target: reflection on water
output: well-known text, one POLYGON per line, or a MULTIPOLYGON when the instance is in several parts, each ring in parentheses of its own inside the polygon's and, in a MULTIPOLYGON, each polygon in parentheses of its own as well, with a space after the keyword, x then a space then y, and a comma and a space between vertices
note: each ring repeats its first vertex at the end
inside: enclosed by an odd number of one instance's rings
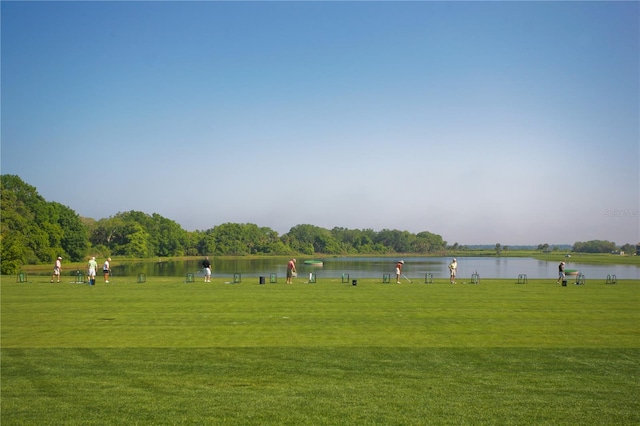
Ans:
MULTIPOLYGON (((488 257, 460 257, 458 261, 458 276, 462 279, 476 273, 485 278, 516 278, 521 274, 526 274, 530 278, 545 278, 556 279, 558 263, 527 258, 505 257, 496 258, 488 257)), ((385 274, 395 275, 395 264, 399 259, 395 257, 332 257, 323 259, 325 264, 321 267, 306 265, 303 258, 298 259, 298 271, 300 277, 306 276, 313 271, 317 278, 339 278, 344 274, 349 274, 350 278, 381 278, 385 274)), ((246 259, 242 258, 226 259, 212 258, 213 277, 232 277, 236 272, 245 277, 269 276, 275 273, 279 279, 285 277, 287 260, 270 258, 258 259, 246 259)), ((115 275, 135 276, 140 273, 150 276, 184 276, 189 273, 202 276, 201 259, 186 261, 143 262, 111 266, 115 275)), ((426 273, 430 273, 435 278, 448 278, 448 265, 452 259, 448 257, 412 257, 405 259, 403 273, 411 278, 423 279, 426 273)), ((606 279, 607 275, 615 275, 619 279, 640 279, 640 267, 628 265, 591 265, 568 262, 565 268, 578 270, 589 279, 606 279)))

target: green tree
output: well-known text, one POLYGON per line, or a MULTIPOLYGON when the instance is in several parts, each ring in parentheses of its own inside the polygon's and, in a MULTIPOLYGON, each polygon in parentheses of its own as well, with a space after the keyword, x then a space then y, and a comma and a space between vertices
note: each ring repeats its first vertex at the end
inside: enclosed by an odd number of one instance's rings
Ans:
POLYGON ((406 231, 384 229, 378 233, 375 239, 375 243, 380 243, 389 249, 389 251, 399 253, 408 253, 412 252, 412 247, 416 236, 406 231))
POLYGON ((207 255, 217 253, 216 247, 215 236, 212 229, 209 229, 205 231, 196 231, 197 239, 197 246, 198 254, 203 255, 207 255))
POLYGON ((64 253, 66 253, 71 261, 81 261, 85 255, 89 246, 88 231, 84 224, 77 213, 68 207, 58 203, 51 203, 53 209, 57 210, 57 218, 60 229, 62 229, 62 235, 60 239, 60 244, 64 253))
POLYGON ((2 274, 12 274, 17 272, 21 266, 27 263, 30 257, 34 257, 34 252, 29 246, 27 235, 25 231, 29 229, 29 219, 19 213, 17 197, 15 193, 3 189, 1 195, 2 209, 2 213, 0 223, 0 257, 2 260, 0 269, 2 274))
POLYGON ((614 242, 599 240, 592 240, 585 242, 576 242, 573 247, 573 252, 596 253, 608 253, 615 252, 617 249, 616 245, 614 242))
POLYGON ((124 233, 124 243, 118 253, 130 257, 135 257, 144 258, 149 256, 150 252, 148 244, 149 240, 149 234, 141 224, 134 222, 130 222, 125 226, 124 233))
POLYGON ((112 253, 118 255, 129 255, 133 253, 147 253, 142 257, 157 256, 163 257, 172 256, 179 256, 184 254, 188 243, 188 233, 179 226, 176 222, 155 213, 151 215, 137 211, 127 211, 106 219, 102 219, 93 224, 90 229, 90 240, 95 248, 104 246, 112 253), (125 247, 130 244, 135 244, 131 247, 125 247))
POLYGON ((298 252, 311 255, 316 253, 333 254, 340 254, 344 251, 340 244, 335 238, 329 230, 317 226, 306 224, 294 226, 286 235, 283 241, 287 242, 294 252, 298 252))
POLYGON ((361 253, 363 254, 375 252, 375 243, 374 245, 375 232, 370 229, 361 230, 357 229, 352 230, 350 229, 339 227, 335 227, 330 232, 333 237, 339 245, 341 251, 346 254, 352 254, 361 253))
POLYGON ((156 256, 180 256, 184 254, 187 238, 187 232, 181 228, 177 222, 163 217, 157 214, 153 214, 151 218, 152 220, 152 228, 147 230, 151 235, 153 240, 155 240, 154 249, 156 256))
POLYGON ((90 226, 89 233, 90 235, 89 239, 91 244, 95 247, 105 247, 113 254, 123 254, 116 251, 116 248, 120 248, 127 243, 125 243, 125 223, 121 217, 117 216, 98 220, 90 226))
POLYGON ((636 246, 632 244, 628 243, 620 247, 620 251, 625 253, 627 255, 632 255, 637 254, 636 251, 636 246))
POLYGON ((2 215, 0 219, 0 224, 2 247, 2 273, 13 273, 23 265, 50 262, 60 255, 71 260, 78 260, 82 255, 88 244, 85 228, 76 214, 69 208, 54 202, 48 202, 38 194, 36 188, 23 182, 17 175, 1 175, 1 191, 2 215))
MULTIPOLYGON (((446 243, 440 235, 434 234, 427 231, 422 231, 416 235, 414 244, 412 248, 412 252, 417 253, 425 253, 438 251, 446 249, 446 243)), ((458 243, 456 243, 452 246, 454 250, 457 250, 459 247, 458 243)))
POLYGON ((220 255, 228 254, 231 255, 244 255, 249 254, 249 249, 246 244, 243 237, 243 227, 241 224, 233 223, 225 223, 213 228, 213 233, 215 248, 215 254, 220 255))
POLYGON ((290 251, 284 245, 280 239, 278 233, 267 227, 259 227, 254 224, 245 224, 245 240, 249 248, 251 254, 286 254, 290 251))

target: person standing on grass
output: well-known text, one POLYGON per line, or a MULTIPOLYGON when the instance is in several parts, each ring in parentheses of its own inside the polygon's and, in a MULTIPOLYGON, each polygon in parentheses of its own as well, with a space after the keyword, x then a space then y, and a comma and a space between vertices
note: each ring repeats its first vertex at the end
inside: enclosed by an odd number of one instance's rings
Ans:
POLYGON ((400 284, 400 277, 402 273, 402 268, 404 264, 404 262, 405 261, 401 260, 396 264, 396 280, 397 284, 400 284))
POLYGON ((565 262, 563 261, 561 261, 558 268, 559 270, 558 279, 557 281, 558 285, 561 281, 565 281, 565 262))
POLYGON ((95 259, 95 257, 92 257, 90 261, 88 263, 88 272, 89 284, 91 285, 95 285, 96 272, 97 268, 97 263, 95 259))
POLYGON ((60 281, 61 271, 61 263, 62 257, 57 257, 56 262, 55 260, 54 268, 51 280, 50 282, 53 283, 55 278, 57 278, 57 283, 61 282, 60 281))
POLYGON ((202 266, 204 269, 204 282, 211 282, 211 263, 209 260, 208 255, 202 262, 202 266))
POLYGON ((449 265, 450 275, 450 281, 451 285, 456 283, 457 271, 457 259, 456 261, 455 257, 449 265))
POLYGON ((110 274, 111 270, 110 266, 111 258, 106 258, 108 259, 104 262, 103 267, 104 281, 105 283, 109 283, 108 279, 110 274))
POLYGON ((286 276, 286 283, 288 284, 292 284, 292 280, 294 273, 296 273, 297 272, 296 267, 296 259, 294 258, 288 262, 286 276))

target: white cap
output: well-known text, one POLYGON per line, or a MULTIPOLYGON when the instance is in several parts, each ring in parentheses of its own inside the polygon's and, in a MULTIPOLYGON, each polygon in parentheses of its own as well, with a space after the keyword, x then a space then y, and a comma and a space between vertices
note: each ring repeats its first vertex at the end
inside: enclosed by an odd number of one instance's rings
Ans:
POLYGON ((453 261, 457 261, 456 258, 453 258, 453 261))
POLYGON ((404 260, 400 260, 399 263, 404 264, 404 260))
POLYGON ((56 259, 61 260, 62 260, 62 257, 59 257, 56 259))
POLYGON ((92 260, 95 260, 95 257, 92 257, 92 260))

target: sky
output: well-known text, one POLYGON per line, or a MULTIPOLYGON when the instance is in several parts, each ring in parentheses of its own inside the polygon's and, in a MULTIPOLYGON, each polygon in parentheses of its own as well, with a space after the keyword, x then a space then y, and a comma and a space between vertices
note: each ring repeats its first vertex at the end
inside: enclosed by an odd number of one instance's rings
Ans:
POLYGON ((1 173, 17 175, 45 198, 68 206, 82 216, 101 220, 131 209, 172 219, 189 231, 209 229, 224 223, 252 223, 284 234, 297 225, 436 233, 450 244, 572 244, 578 241, 607 240, 620 244, 640 242, 640 2, 15 2, 1 1, 1 173))

